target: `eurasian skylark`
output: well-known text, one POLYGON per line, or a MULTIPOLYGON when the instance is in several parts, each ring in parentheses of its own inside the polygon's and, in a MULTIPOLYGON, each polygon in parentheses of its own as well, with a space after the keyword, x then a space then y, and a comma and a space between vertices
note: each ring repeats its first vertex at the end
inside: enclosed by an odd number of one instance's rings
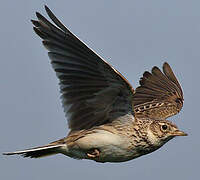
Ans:
POLYGON ((49 57, 56 74, 60 81, 60 88, 62 95, 62 102, 68 121, 70 131, 67 137, 43 146, 16 152, 4 153, 6 155, 12 155, 19 154, 25 157, 37 158, 59 153, 78 159, 90 159, 99 162, 121 162, 130 160, 154 151, 176 136, 186 136, 187 134, 179 130, 176 125, 165 119, 178 113, 181 109, 183 104, 183 93, 180 85, 168 63, 163 63, 163 72, 157 67, 153 67, 151 73, 146 71, 140 81, 140 86, 134 90, 127 80, 115 69, 89 48, 67 29, 45 5, 46 12, 54 24, 50 22, 44 17, 40 13, 36 13, 38 20, 32 20, 36 34, 40 36, 43 40, 43 45, 47 48, 49 57))

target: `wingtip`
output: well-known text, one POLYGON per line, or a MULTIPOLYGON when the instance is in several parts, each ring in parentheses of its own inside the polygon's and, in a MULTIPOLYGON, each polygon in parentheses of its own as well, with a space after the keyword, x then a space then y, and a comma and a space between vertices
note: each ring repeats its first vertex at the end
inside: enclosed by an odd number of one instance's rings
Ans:
POLYGON ((36 15, 39 20, 44 19, 43 15, 41 13, 37 12, 36 11, 36 15))
POLYGON ((150 72, 146 71, 143 73, 143 77, 147 78, 146 77, 148 78, 149 77, 152 75, 150 72))
POLYGON ((36 20, 32 20, 31 18, 31 22, 35 27, 39 27, 39 22, 36 20))
POLYGON ((156 66, 154 66, 151 71, 153 75, 155 73, 153 72, 160 71, 160 69, 156 66))
POLYGON ((46 4, 45 3, 44 7, 46 11, 50 10, 46 4))
MULTIPOLYGON (((50 11, 51 13, 51 11, 45 3, 44 7, 47 13, 50 11)), ((36 11, 36 13, 35 13, 38 18, 38 20, 41 15, 42 17, 41 13, 40 13, 36 11)))
POLYGON ((166 67, 170 67, 169 63, 168 62, 164 62, 163 64, 163 68, 166 67))
POLYGON ((46 5, 44 5, 45 9, 45 10, 49 16, 49 14, 52 14, 52 12, 48 6, 46 5))

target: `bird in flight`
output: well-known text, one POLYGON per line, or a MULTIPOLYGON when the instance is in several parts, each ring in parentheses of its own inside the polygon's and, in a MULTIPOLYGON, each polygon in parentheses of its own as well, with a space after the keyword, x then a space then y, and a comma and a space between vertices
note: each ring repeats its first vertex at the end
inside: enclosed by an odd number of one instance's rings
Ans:
POLYGON ((167 142, 177 136, 186 136, 187 134, 182 131, 173 123, 165 119, 176 114, 180 111, 183 105, 183 93, 180 85, 169 64, 165 62, 162 71, 156 66, 152 68, 151 72, 145 71, 139 82, 141 84, 134 90, 128 81, 115 69, 82 42, 63 25, 56 17, 46 5, 45 7, 46 11, 52 22, 48 21, 44 16, 37 12, 37 20, 32 20, 34 32, 42 39, 42 43, 48 51, 49 58, 59 80, 63 108, 68 120, 70 131, 67 137, 50 143, 44 146, 14 152, 4 153, 6 155, 14 155, 18 154, 26 157, 37 158, 60 153, 76 159, 86 159, 93 160, 97 162, 122 162, 130 160, 155 151, 167 142))

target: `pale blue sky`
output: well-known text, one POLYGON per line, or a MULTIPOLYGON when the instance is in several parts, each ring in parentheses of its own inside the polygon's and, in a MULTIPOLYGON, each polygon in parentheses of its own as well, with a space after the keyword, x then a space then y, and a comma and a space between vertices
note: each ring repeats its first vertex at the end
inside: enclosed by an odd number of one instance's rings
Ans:
POLYGON ((141 0, 113 1, 103 0, 99 1, 93 0, 75 0, 45 1, 36 0, 32 1, 22 0, 15 1, 3 0, 0 7, 0 48, 1 52, 0 69, 0 80, 1 84, 0 105, 1 120, 0 133, 0 152, 18 150, 45 144, 63 137, 67 135, 67 123, 62 110, 58 85, 58 81, 52 69, 47 56, 47 52, 42 46, 40 38, 33 32, 30 20, 35 18, 35 11, 39 11, 46 16, 43 5, 46 4, 67 27, 88 45, 124 75, 136 89, 140 77, 145 70, 149 70, 155 65, 161 67, 165 60, 171 65, 183 88, 185 103, 182 112, 171 119, 183 130, 189 134, 189 137, 177 137, 155 152, 125 163, 115 164, 110 163, 100 164, 85 160, 75 160, 62 155, 58 155, 40 159, 26 159, 16 156, 10 157, 0 155, 0 179, 10 180, 19 179, 39 180, 44 179, 93 179, 97 180, 104 179, 124 180, 129 179, 160 179, 165 180, 172 179, 180 180, 199 179, 200 143, 200 121, 199 115, 200 87, 199 83, 200 61, 200 0, 169 0, 165 1, 157 0, 151 0, 145 1, 141 0))

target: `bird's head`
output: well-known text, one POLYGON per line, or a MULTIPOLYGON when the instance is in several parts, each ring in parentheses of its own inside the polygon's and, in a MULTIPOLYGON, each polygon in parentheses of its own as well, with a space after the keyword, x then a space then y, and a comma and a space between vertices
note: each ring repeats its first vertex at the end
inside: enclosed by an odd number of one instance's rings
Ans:
POLYGON ((177 136, 186 136, 188 135, 184 132, 180 130, 179 130, 177 126, 171 122, 167 120, 155 120, 150 124, 149 129, 147 135, 148 136, 148 140, 155 146, 159 147, 163 145, 168 141, 173 138, 177 136))

